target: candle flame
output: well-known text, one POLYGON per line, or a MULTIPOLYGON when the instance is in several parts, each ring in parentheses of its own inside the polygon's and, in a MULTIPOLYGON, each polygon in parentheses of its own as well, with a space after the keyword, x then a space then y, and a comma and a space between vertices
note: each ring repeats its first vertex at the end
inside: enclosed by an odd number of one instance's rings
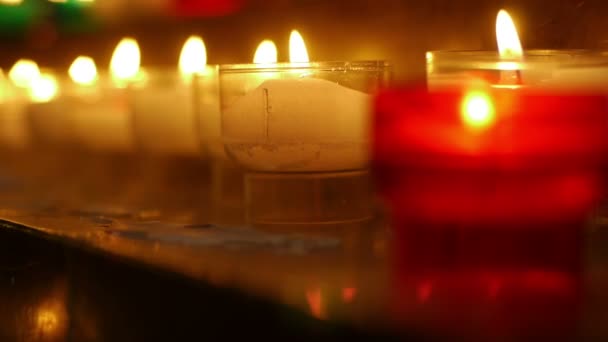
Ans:
POLYGON ((468 127, 476 129, 483 129, 487 128, 493 124, 495 120, 495 113, 493 103, 489 95, 483 92, 476 91, 466 94, 462 103, 461 114, 464 124, 468 127))
POLYGON ((9 72, 9 78, 16 86, 21 87, 29 87, 32 81, 40 77, 40 71, 38 65, 34 61, 27 59, 19 59, 14 65, 9 72))
POLYGON ((1 0, 0 3, 4 5, 14 6, 19 5, 24 1, 22 0, 1 0))
POLYGON ((309 58, 306 46, 303 39, 301 35, 297 30, 292 30, 290 37, 289 46, 290 58, 290 62, 295 63, 304 63, 309 62, 309 58))
POLYGON ((277 63, 278 58, 277 55, 277 50, 276 46, 274 42, 270 40, 265 40, 261 42, 256 50, 253 61, 256 64, 268 64, 277 63))
POLYGON ((70 67, 68 73, 71 79, 76 83, 82 85, 91 85, 95 83, 97 79, 97 69, 94 61, 91 57, 83 56, 78 56, 74 61, 70 67))
POLYGON ((523 55, 523 49, 514 22, 506 10, 499 10, 496 20, 496 34, 499 53, 502 58, 509 59, 520 59, 523 55))
POLYGON ((197 36, 190 36, 185 43, 181 51, 179 62, 179 67, 180 73, 184 76, 190 76, 194 74, 203 72, 207 63, 207 56, 206 47, 202 39, 197 36))
POLYGON ((124 81, 133 80, 137 75, 139 71, 141 59, 139 47, 136 40, 132 38, 123 38, 119 43, 115 49, 111 60, 110 67, 112 77, 117 80, 124 81))
POLYGON ((55 77, 49 74, 39 74, 41 75, 32 81, 28 90, 31 99, 35 102, 49 102, 57 95, 58 91, 58 85, 57 81, 55 77))

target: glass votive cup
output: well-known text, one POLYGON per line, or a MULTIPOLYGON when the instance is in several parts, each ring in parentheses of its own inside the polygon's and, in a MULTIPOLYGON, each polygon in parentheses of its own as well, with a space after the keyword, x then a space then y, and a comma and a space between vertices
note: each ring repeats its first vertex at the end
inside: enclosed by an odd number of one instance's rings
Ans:
POLYGON ((15 86, 4 74, 0 69, 0 150, 7 151, 18 152, 28 148, 31 143, 31 131, 28 123, 27 114, 27 105, 29 101, 26 90, 15 86))
POLYGON ((372 165, 377 187, 389 210, 392 222, 392 249, 397 311, 400 318, 410 324, 422 323, 444 332, 466 334, 526 333, 525 328, 540 323, 539 329, 553 328, 556 323, 570 333, 570 313, 577 308, 579 287, 582 282, 582 258, 584 233, 589 217, 604 191, 608 144, 605 138, 608 127, 608 110, 605 94, 526 87, 504 88, 487 85, 471 88, 470 84, 461 84, 460 88, 429 90, 423 85, 402 87, 384 91, 376 99, 374 119, 372 165), (483 332, 488 314, 501 327, 483 332), (465 327, 458 319, 466 312, 474 324, 465 327), (542 320, 534 320, 534 315, 544 315, 542 320))
MULTIPOLYGON (((203 152, 201 143, 202 133, 200 129, 201 124, 198 109, 200 102, 196 97, 208 95, 197 88, 196 78, 217 84, 217 66, 208 66, 200 75, 183 75, 176 69, 145 69, 145 80, 135 84, 130 88, 131 104, 133 111, 133 122, 137 146, 142 152, 157 155, 200 158, 203 152)), ((216 90, 215 105, 219 108, 219 97, 216 90)))
POLYGON ((84 85, 72 84, 72 92, 63 96, 65 104, 69 109, 70 127, 75 144, 88 153, 119 154, 132 154, 136 149, 132 110, 128 84, 112 80, 108 74, 103 73, 98 75, 97 81, 90 85, 84 85))
MULTIPOLYGON (((485 82, 492 85, 505 87, 520 86, 567 87, 572 88, 573 77, 583 69, 588 69, 601 63, 596 53, 590 50, 526 50, 521 58, 502 58, 497 51, 430 51, 426 53, 427 79, 429 89, 443 88, 452 86, 457 88, 465 83, 485 82)), ((592 81, 593 77, 582 77, 592 81)))
POLYGON ((408 87, 385 91, 377 98, 374 132, 373 163, 379 187, 391 205, 395 214, 423 220, 477 226, 508 226, 531 227, 543 222, 567 221, 576 219, 582 222, 602 192, 603 176, 601 171, 606 164, 608 145, 605 135, 608 131, 608 108, 604 94, 598 93, 574 93, 533 88, 508 89, 489 87, 429 91, 421 87, 408 87))
MULTIPOLYGON (((83 115, 87 116, 80 108, 84 102, 94 102, 102 96, 101 77, 88 85, 77 84, 69 78, 67 74, 63 74, 50 71, 43 72, 53 78, 53 85, 47 81, 39 85, 32 84, 27 92, 28 96, 27 113, 33 143, 36 149, 51 150, 66 149, 79 149, 83 147, 78 128, 75 122, 79 121, 77 117, 83 115)), ((98 130, 103 130, 103 127, 97 127, 98 130)))
POLYGON ((255 224, 310 224, 367 219, 371 214, 371 204, 364 210, 360 210, 360 186, 332 187, 331 183, 347 184, 344 178, 353 176, 360 181, 366 181, 356 171, 364 171, 368 169, 370 107, 373 93, 388 83, 391 75, 390 65, 382 61, 365 62, 338 62, 224 65, 220 67, 220 90, 222 114, 222 139, 226 153, 237 164, 246 171, 245 186, 246 212, 248 220, 255 224), (353 209, 344 211, 340 215, 318 208, 334 208, 337 202, 353 209), (301 201, 284 201, 291 196, 300 196, 301 201))

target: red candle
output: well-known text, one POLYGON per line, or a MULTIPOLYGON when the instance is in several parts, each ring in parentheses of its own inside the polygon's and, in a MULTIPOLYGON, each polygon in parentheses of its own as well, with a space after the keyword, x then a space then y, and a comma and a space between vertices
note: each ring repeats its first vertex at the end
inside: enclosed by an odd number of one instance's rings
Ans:
POLYGON ((405 216, 431 222, 476 225, 511 225, 513 229, 531 224, 569 221, 574 218, 581 219, 587 214, 599 196, 602 182, 600 170, 605 160, 608 128, 608 116, 605 97, 596 95, 553 93, 522 89, 488 89, 465 89, 458 91, 429 92, 422 88, 406 88, 387 91, 377 97, 374 127, 373 163, 381 192, 396 216, 405 216))
POLYGON ((383 91, 377 98, 374 121, 372 164, 379 190, 386 202, 393 219, 393 303, 398 321, 439 333, 480 338, 535 335, 542 336, 563 336, 574 332, 580 297, 582 228, 602 191, 602 172, 607 156, 608 111, 605 97, 592 94, 567 94, 528 89, 480 88, 429 92, 423 87, 406 87, 383 91))

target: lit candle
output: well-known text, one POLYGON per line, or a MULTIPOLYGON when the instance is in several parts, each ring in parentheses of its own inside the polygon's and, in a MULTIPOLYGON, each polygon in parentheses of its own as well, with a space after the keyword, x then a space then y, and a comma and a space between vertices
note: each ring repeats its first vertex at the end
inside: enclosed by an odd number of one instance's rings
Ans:
POLYGON ((76 87, 78 95, 73 96, 70 102, 72 127, 76 139, 81 145, 90 150, 107 152, 122 153, 133 151, 135 145, 128 89, 133 84, 141 81, 143 74, 140 70, 140 53, 136 40, 129 38, 125 38, 116 46, 110 65, 110 75, 111 81, 107 84, 103 83, 103 78, 99 77, 94 64, 91 60, 81 60, 78 68, 74 67, 70 75, 76 87))
POLYGON ((30 89, 43 94, 32 97, 41 99, 33 101, 41 104, 31 105, 29 111, 30 126, 39 147, 55 147, 60 146, 73 148, 79 145, 73 130, 73 113, 78 104, 79 98, 89 96, 92 91, 96 89, 97 74, 95 64, 90 57, 81 56, 76 58, 70 67, 68 73, 70 80, 58 78, 56 86, 61 92, 44 101, 44 92, 49 92, 53 88, 43 77, 41 82, 34 82, 30 89))
POLYGON ((0 73, 0 86, 1 90, 0 99, 0 146, 10 149, 21 149, 27 146, 30 142, 30 133, 27 121, 27 114, 26 108, 28 100, 26 87, 28 87, 33 78, 39 77, 40 73, 37 65, 33 61, 21 60, 14 65, 9 74, 8 79, 1 70, 0 73))
POLYGON ((496 35, 498 51, 430 51, 426 53, 428 83, 429 89, 440 89, 448 87, 454 87, 459 88, 465 82, 471 84, 487 83, 497 86, 505 87, 532 86, 563 85, 568 86, 569 81, 559 74, 565 70, 577 70, 583 63, 587 64, 590 53, 582 50, 523 50, 515 25, 507 12, 501 9, 498 14, 496 20, 496 35))
MULTIPOLYGON (((28 127, 32 139, 38 147, 48 148, 55 147, 64 140, 66 129, 63 125, 65 122, 64 118, 67 114, 66 107, 62 102, 60 92, 63 92, 61 81, 59 77, 49 72, 41 72, 31 66, 29 67, 32 78, 27 84, 26 89, 30 103, 27 106, 27 116, 29 123, 28 127)), ((22 81, 15 81, 18 84, 22 81)), ((20 78, 15 75, 15 79, 20 78)))
POLYGON ((363 169, 367 164, 368 138, 368 111, 370 100, 367 87, 380 83, 385 73, 385 66, 381 63, 310 63, 304 43, 299 34, 293 33, 290 40, 290 64, 275 64, 272 59, 275 55, 267 43, 259 47, 271 52, 266 55, 260 50, 256 53, 256 65, 222 66, 222 135, 228 153, 246 168, 258 171, 296 172, 307 171, 333 171, 363 169), (266 61, 263 56, 270 56, 266 61))
POLYGON ((217 88, 217 73, 215 68, 206 64, 207 56, 205 44, 201 38, 196 36, 190 36, 184 45, 179 60, 179 70, 147 70, 147 77, 146 82, 133 89, 133 96, 134 122, 138 147, 147 152, 169 155, 194 156, 201 156, 201 134, 210 134, 202 129, 203 119, 213 120, 216 116, 219 121, 219 100, 217 88), (208 89, 200 89, 206 101, 196 101, 196 89, 192 81, 196 75, 200 75, 198 87, 205 87, 205 81, 215 85, 214 96, 205 96, 208 89), (204 108, 198 108, 202 113, 198 113, 196 108, 199 104, 204 108))
POLYGON ((372 92, 387 82, 390 70, 386 63, 380 61, 364 62, 310 62, 304 41, 298 32, 293 31, 290 38, 290 63, 277 63, 276 47, 269 41, 261 43, 253 61, 257 63, 245 65, 226 65, 220 67, 220 89, 222 112, 222 138, 226 152, 238 165, 246 170, 245 181, 245 210, 249 221, 255 225, 296 224, 329 224, 364 221, 371 217, 371 194, 368 180, 369 112, 372 92))
MULTIPOLYGON (((429 56, 429 87, 404 87, 383 91, 376 99, 373 135, 373 165, 377 187, 391 213, 396 287, 399 314, 414 321, 422 317, 424 322, 462 336, 471 333, 479 334, 481 340, 495 339, 485 333, 507 336, 509 324, 517 322, 516 330, 541 321, 533 317, 544 311, 549 303, 560 309, 575 309, 581 278, 583 231, 604 190, 608 143, 606 139, 608 108, 603 94, 557 91, 546 86, 546 81, 552 79, 554 69, 563 67, 560 53, 553 53, 545 59, 523 54, 511 25, 499 17, 498 26, 500 53, 434 53, 429 56), (455 321, 463 314, 462 305, 469 305, 479 324, 468 331, 455 321), (497 320, 489 331, 480 331, 489 315, 497 320), (507 28, 506 40, 502 40, 501 27, 507 28), (505 330, 494 329, 506 323, 505 330)), ((584 69, 587 65, 565 51, 566 64, 584 69)), ((550 319, 550 327, 561 318, 571 318, 570 314, 555 313, 550 319)))
MULTIPOLYGON (((606 139, 608 109, 604 95, 556 92, 537 88, 471 87, 467 82, 458 89, 428 91, 425 87, 406 87, 383 91, 377 98, 374 133, 373 164, 377 186, 391 213, 394 263, 395 302, 400 319, 418 322, 461 336, 479 334, 490 340, 519 332, 507 329, 515 322, 518 329, 542 322, 571 317, 570 311, 546 312, 547 303, 559 309, 576 308, 581 277, 583 234, 589 215, 602 195, 608 146, 606 139), (462 326, 456 322, 465 312, 475 316, 470 325, 462 326), (485 330, 487 314, 492 316, 492 329, 485 330), (467 310, 460 310, 464 305, 472 306, 467 310)), ((551 324, 542 328, 555 329, 551 324)))

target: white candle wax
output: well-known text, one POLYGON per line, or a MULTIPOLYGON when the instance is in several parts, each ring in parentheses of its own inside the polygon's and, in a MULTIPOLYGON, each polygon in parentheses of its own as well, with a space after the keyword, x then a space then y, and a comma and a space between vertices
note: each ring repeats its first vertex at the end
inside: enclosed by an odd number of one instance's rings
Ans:
POLYGON ((74 141, 69 138, 73 138, 70 134, 70 128, 69 109, 63 99, 54 99, 48 102, 34 103, 28 104, 28 114, 31 130, 35 137, 33 138, 45 145, 52 145, 61 144, 74 141))
POLYGON ((123 152, 132 152, 134 148, 134 138, 132 126, 132 120, 127 89, 117 88, 112 88, 101 91, 98 95, 75 97, 70 99, 69 104, 72 127, 75 138, 83 147, 97 151, 125 153, 123 152))
POLYGON ((29 145, 31 137, 28 121, 25 96, 23 93, 20 97, 19 90, 6 81, 2 86, 2 96, 0 102, 0 145, 12 149, 22 149, 29 145))
MULTIPOLYGON (((200 156, 200 143, 196 113, 194 106, 195 102, 192 81, 187 79, 182 80, 176 72, 155 82, 150 82, 143 86, 133 89, 132 100, 134 119, 134 125, 137 143, 144 151, 169 155, 200 156)), ((150 74, 150 78, 155 78, 155 74, 150 74)))
POLYGON ((350 89, 326 80, 310 78, 298 79, 272 79, 264 81, 260 86, 238 99, 224 110, 222 118, 222 131, 224 144, 231 155, 247 168, 262 171, 330 171, 366 168, 368 157, 368 141, 370 96, 362 92, 350 89))

